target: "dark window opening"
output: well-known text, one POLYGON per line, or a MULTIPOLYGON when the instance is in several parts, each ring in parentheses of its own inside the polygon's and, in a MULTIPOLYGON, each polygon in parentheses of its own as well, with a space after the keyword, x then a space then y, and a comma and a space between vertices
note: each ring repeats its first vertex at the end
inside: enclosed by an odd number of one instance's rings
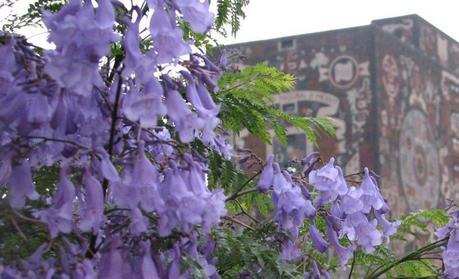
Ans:
POLYGON ((281 47, 282 49, 293 48, 293 40, 291 39, 287 39, 289 40, 282 40, 281 43, 281 47))

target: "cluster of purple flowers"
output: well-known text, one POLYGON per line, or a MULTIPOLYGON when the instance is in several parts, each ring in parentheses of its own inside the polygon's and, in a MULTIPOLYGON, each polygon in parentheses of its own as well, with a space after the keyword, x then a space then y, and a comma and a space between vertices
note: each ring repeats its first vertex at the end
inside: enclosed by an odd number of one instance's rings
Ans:
POLYGON ((272 188, 272 196, 275 206, 275 219, 281 229, 289 232, 290 236, 289 242, 282 246, 284 257, 289 260, 298 258, 301 254, 293 242, 297 240, 299 228, 303 225, 305 218, 309 218, 309 234, 311 242, 319 252, 323 253, 332 246, 343 267, 353 255, 354 252, 359 246, 369 253, 373 252, 375 247, 383 243, 383 237, 387 238, 395 233, 400 221, 390 222, 385 219, 385 214, 389 212, 389 207, 382 196, 374 178, 370 175, 369 170, 365 168, 363 180, 359 188, 348 186, 340 166, 334 166, 334 158, 317 170, 312 167, 317 161, 311 163, 312 158, 318 154, 313 154, 303 160, 303 164, 310 164, 305 173, 308 177, 308 183, 301 179, 293 179, 289 173, 281 171, 278 164, 273 162, 272 155, 268 160, 261 174, 258 186, 260 191, 265 192, 272 188), (321 214, 326 222, 325 232, 328 242, 317 227, 315 221, 316 214, 321 214), (339 240, 345 236, 351 243, 347 247, 342 245, 339 240), (314 191, 310 194, 308 187, 314 191))
POLYGON ((0 103, 4 109, 0 110, 0 185, 7 187, 8 204, 17 209, 26 208, 37 220, 47 226, 51 238, 67 239, 65 235, 88 233, 93 236, 89 244, 82 236, 79 242, 71 241, 61 247, 60 262, 53 257, 42 257, 52 247, 44 244, 29 258, 11 266, 0 266, 0 275, 14 277, 51 277, 65 274, 77 278, 186 278, 192 276, 181 264, 184 254, 194 258, 209 278, 216 276, 215 261, 211 256, 214 246, 208 234, 226 212, 224 192, 219 189, 211 191, 205 183, 206 163, 188 144, 197 138, 227 158, 231 152, 230 145, 214 131, 220 121, 218 117, 220 106, 213 101, 210 91, 218 91, 216 83, 221 73, 220 68, 203 55, 192 52, 192 42, 183 41, 183 32, 178 23, 183 17, 195 32, 207 32, 214 21, 206 0, 162 0, 148 1, 149 13, 136 6, 128 9, 119 1, 100 0, 95 7, 92 1, 71 0, 56 13, 44 12, 44 22, 49 31, 49 39, 56 49, 45 50, 43 56, 38 56, 23 38, 1 33, 5 43, 0 44, 0 103), (53 196, 49 198, 37 194, 33 173, 41 167, 59 166, 60 172, 53 196), (151 48, 145 52, 141 46, 139 23, 146 18, 150 19, 149 37, 151 48), (125 55, 120 61, 107 60, 114 42, 122 44, 125 55), (158 250, 154 239, 173 238, 173 248, 158 250), (38 200, 46 205, 40 209, 29 208, 29 200, 38 200), (177 73, 162 71, 168 65, 174 67, 180 64, 182 70, 177 73), (114 66, 113 72, 100 71, 101 62, 114 66), (121 24, 127 27, 122 33, 116 27, 121 24), (131 242, 124 241, 128 237, 136 240, 131 242), (165 121, 169 130, 164 125, 156 126, 165 121))

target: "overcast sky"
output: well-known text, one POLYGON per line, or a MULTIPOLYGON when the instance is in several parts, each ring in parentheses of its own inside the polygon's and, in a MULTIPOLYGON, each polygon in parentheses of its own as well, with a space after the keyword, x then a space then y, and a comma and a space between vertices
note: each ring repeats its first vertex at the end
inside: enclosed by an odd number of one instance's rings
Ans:
MULTIPOLYGON (((236 37, 219 38, 220 43, 226 44, 258 40, 330 30, 370 24, 372 20, 398 16, 416 13, 457 41, 459 41, 459 0, 336 0, 250 0, 250 4, 246 9, 247 18, 242 23, 241 28, 236 37)), ((33 41, 42 43, 46 41, 47 33, 39 33, 35 30, 27 30, 27 35, 32 36, 33 41)), ((19 4, 15 6, 15 12, 20 14, 25 11, 31 0, 19 0, 19 4)), ((5 10, 0 12, 0 19, 6 17, 5 10)), ((215 5, 216 0, 212 0, 211 2, 215 5)))
POLYGON ((411 14, 417 14, 422 17, 454 39, 459 41, 459 0, 453 0, 345 0, 251 0, 246 10, 247 18, 242 22, 241 29, 235 38, 223 38, 219 41, 225 44, 258 40, 337 29, 370 24, 372 20, 411 14))

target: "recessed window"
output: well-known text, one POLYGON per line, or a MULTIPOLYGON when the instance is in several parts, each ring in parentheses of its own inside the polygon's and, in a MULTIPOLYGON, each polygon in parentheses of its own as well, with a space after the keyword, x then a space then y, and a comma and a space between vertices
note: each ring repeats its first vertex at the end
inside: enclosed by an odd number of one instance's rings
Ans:
POLYGON ((294 114, 295 112, 295 104, 291 103, 292 104, 284 104, 282 107, 283 112, 284 112, 288 114, 294 114))
POLYGON ((293 39, 284 39, 286 40, 281 40, 279 46, 279 47, 281 50, 286 49, 293 49, 295 45, 295 43, 293 39))

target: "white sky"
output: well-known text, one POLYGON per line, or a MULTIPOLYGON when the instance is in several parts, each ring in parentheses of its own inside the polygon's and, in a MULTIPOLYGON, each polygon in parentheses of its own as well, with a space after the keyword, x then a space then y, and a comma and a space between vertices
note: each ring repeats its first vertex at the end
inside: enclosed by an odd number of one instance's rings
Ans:
MULTIPOLYGON (((226 38, 218 37, 218 41, 223 44, 227 44, 274 38, 358 26, 370 24, 372 20, 411 14, 415 13, 422 17, 451 37, 459 42, 459 0, 340 0, 250 0, 250 4, 246 9, 247 18, 242 23, 236 38, 230 36, 226 38)), ((32 35, 35 43, 45 44, 47 33, 40 33, 35 30, 28 30, 24 33, 32 35)), ((21 14, 32 0, 20 0, 14 11, 21 14)), ((5 11, 0 11, 0 20, 6 16, 5 11)), ((211 0, 213 8, 217 0, 211 0)))
POLYGON ((344 28, 371 24, 372 20, 411 14, 417 14, 454 39, 459 41, 459 0, 453 0, 345 0, 251 0, 246 10, 247 17, 242 23, 236 38, 219 38, 221 43, 226 44, 266 39, 344 28))

